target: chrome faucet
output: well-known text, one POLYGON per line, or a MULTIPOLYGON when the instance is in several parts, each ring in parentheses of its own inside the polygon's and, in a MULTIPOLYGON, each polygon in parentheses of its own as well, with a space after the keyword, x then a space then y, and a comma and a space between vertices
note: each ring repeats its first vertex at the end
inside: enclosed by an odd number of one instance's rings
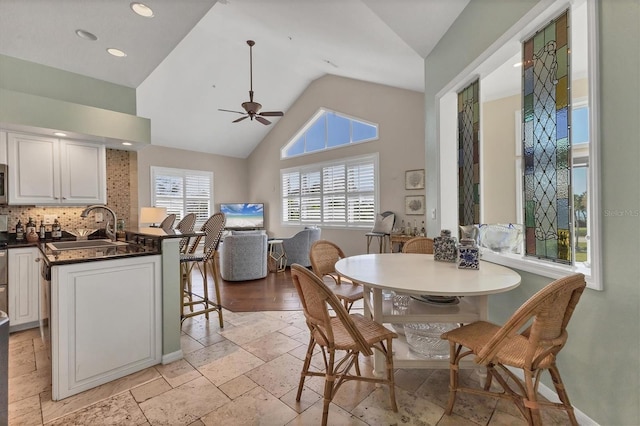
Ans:
POLYGON ((110 213, 113 219, 114 228, 112 231, 109 227, 109 220, 107 220, 105 227, 105 233, 112 241, 116 241, 115 225, 117 221, 116 213, 112 209, 105 205, 91 205, 84 209, 80 216, 85 219, 91 211, 98 208, 106 210, 110 213))

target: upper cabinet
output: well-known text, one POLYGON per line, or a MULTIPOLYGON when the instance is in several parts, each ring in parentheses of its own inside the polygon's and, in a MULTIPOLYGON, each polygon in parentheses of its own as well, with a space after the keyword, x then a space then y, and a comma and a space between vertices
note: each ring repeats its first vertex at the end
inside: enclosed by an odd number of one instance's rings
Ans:
POLYGON ((7 138, 9 201, 9 205, 73 205, 106 204, 106 158, 104 145, 79 141, 51 138, 43 136, 9 133, 7 138))

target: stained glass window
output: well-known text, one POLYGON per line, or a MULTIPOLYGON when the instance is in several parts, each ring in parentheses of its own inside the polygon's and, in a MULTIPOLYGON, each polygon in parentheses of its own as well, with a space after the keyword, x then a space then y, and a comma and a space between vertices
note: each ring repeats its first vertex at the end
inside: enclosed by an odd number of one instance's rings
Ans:
POLYGON ((459 225, 468 225, 480 223, 480 204, 479 141, 479 81, 476 80, 458 93, 458 181, 459 225))
POLYGON ((571 264, 571 202, 571 175, 570 104, 570 72, 568 25, 568 10, 523 43, 523 107, 524 211, 526 234, 526 255, 571 264))

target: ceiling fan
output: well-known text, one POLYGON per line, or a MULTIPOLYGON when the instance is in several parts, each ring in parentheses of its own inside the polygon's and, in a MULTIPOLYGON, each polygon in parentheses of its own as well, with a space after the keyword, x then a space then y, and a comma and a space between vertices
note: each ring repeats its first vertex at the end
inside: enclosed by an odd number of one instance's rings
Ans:
POLYGON ((230 112, 243 115, 243 116, 233 121, 235 123, 243 120, 247 118, 253 119, 265 125, 271 124, 271 122, 263 117, 270 116, 282 116, 285 114, 280 111, 272 111, 260 112, 262 105, 259 103, 253 101, 253 94, 254 96, 252 81, 252 48, 255 44, 255 41, 251 40, 246 40, 250 48, 250 82, 249 101, 241 104, 245 111, 245 112, 223 109, 219 109, 219 111, 230 112))

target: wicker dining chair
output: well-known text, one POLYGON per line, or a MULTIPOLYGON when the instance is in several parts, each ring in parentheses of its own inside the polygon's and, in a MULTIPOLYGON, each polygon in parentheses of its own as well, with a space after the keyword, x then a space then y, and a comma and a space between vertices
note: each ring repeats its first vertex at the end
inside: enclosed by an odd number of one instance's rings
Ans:
MULTIPOLYGON (((193 231, 195 225, 196 217, 196 213, 189 213, 182 218, 174 228, 182 233, 189 233, 193 231)), ((185 253, 188 247, 188 243, 191 237, 185 237, 180 239, 179 246, 179 253, 185 253)))
POLYGON ((433 247, 433 240, 430 238, 417 236, 405 242, 402 248, 402 253, 411 253, 430 254, 434 254, 433 247))
POLYGON ((297 392, 296 401, 300 401, 306 377, 318 376, 325 378, 322 425, 327 425, 329 405, 341 385, 348 381, 355 380, 388 385, 391 410, 398 412, 395 395, 392 341, 398 335, 380 324, 359 314, 349 314, 333 292, 313 272, 298 264, 294 264, 291 268, 292 279, 300 298, 307 325, 310 331, 310 338, 297 392), (373 355, 375 349, 384 354, 386 361, 386 377, 373 377, 361 375, 358 359, 360 354, 367 356, 373 355), (316 346, 320 347, 324 362, 324 369, 310 371, 312 357, 316 346), (336 316, 330 316, 329 308, 333 309, 336 316), (350 373, 355 366, 355 374, 350 373))
POLYGON ((318 240, 312 244, 309 255, 313 271, 317 276, 322 278, 323 281, 344 305, 348 312, 355 301, 363 299, 363 289, 361 285, 352 282, 341 277, 335 270, 335 263, 339 260, 345 257, 344 253, 336 244, 326 240, 318 240))
POLYGON ((164 230, 168 230, 173 228, 173 225, 176 219, 176 214, 170 214, 165 217, 165 219, 160 223, 159 227, 164 230))
POLYGON ((183 282, 183 296, 181 300, 181 320, 198 315, 204 314, 208 320, 209 312, 218 311, 219 323, 222 329, 223 321, 219 283, 219 263, 217 250, 226 221, 224 213, 219 213, 212 214, 202 226, 200 231, 204 233, 204 243, 201 251, 197 251, 203 236, 197 236, 187 252, 180 255, 180 263, 183 282), (203 279, 203 295, 197 295, 192 291, 191 274, 196 265, 200 266, 203 279), (211 274, 214 282, 215 300, 209 299, 208 284, 208 270, 211 274), (193 306, 203 304, 201 309, 194 311, 193 306), (184 313, 184 306, 190 307, 190 312, 184 313))
POLYGON ((450 345, 450 392, 446 414, 451 415, 458 392, 486 395, 497 398, 512 400, 530 425, 541 425, 540 407, 549 407, 566 410, 571 424, 578 425, 573 409, 556 364, 556 357, 567 341, 567 325, 586 286, 585 277, 581 274, 575 274, 556 280, 539 291, 521 306, 502 327, 485 321, 478 321, 442 334, 442 339, 448 340, 450 345), (484 389, 460 387, 458 379, 459 362, 468 355, 475 355, 475 363, 486 366, 487 378, 484 389), (537 392, 541 374, 544 370, 548 370, 553 381, 560 403, 538 400, 537 392), (501 385, 502 392, 491 391, 490 388, 493 377, 501 385), (510 369, 522 369, 524 377, 524 383, 510 369), (509 379, 517 386, 516 390, 508 384, 509 379), (530 324, 524 331, 518 332, 528 324, 530 324))

